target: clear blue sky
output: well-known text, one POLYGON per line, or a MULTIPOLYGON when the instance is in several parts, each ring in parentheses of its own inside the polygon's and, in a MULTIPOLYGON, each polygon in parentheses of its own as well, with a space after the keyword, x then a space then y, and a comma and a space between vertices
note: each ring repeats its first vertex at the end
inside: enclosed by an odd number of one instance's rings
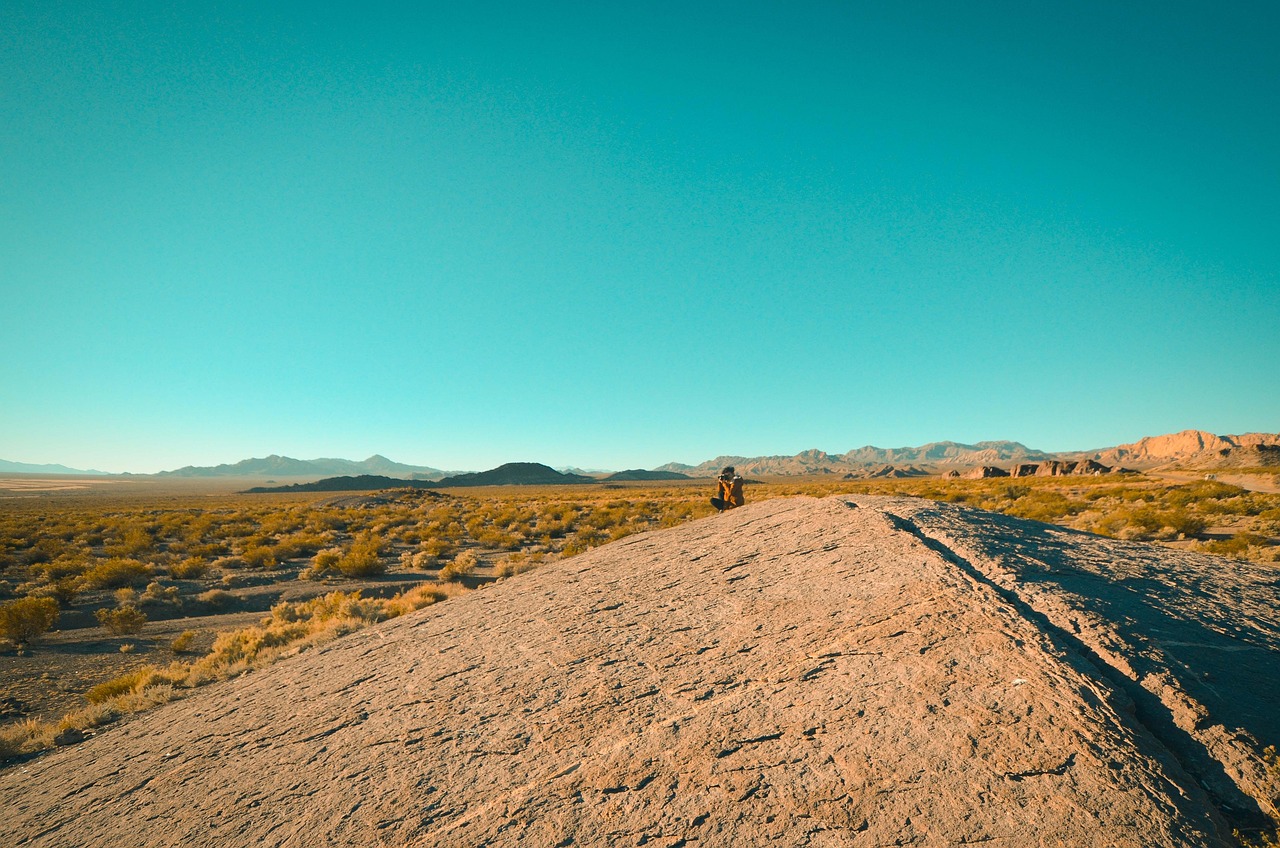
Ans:
POLYGON ((0 55, 0 458, 142 472, 280 453, 298 457, 371 455, 451 469, 480 469, 515 460, 618 469, 744 455, 1008 438, 1047 450, 1099 447, 1195 426, 1220 433, 1280 430, 1280 11, 1276 2, 412 3, 22 2, 4 3, 0 55))

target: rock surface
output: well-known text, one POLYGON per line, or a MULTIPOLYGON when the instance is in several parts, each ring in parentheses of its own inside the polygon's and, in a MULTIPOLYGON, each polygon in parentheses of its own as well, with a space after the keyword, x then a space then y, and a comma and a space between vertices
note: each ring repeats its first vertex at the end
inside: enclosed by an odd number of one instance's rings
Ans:
POLYGON ((1252 433, 1233 435, 1220 435, 1198 430, 1187 430, 1177 433, 1142 438, 1137 442, 1110 448, 1090 454, 1091 458, 1113 465, 1121 463, 1138 467, 1148 467, 1176 463, 1202 467, 1215 467, 1252 464, 1267 464, 1280 458, 1280 434, 1252 433))
POLYGON ((668 530, 635 536, 362 632, 153 711, 88 740, 0 773, 5 844, 183 846, 956 845, 1202 846, 1232 844, 1231 829, 1264 826, 1276 793, 1260 760, 1260 741, 1280 742, 1280 594, 1273 569, 1084 534, 925 500, 846 496, 765 501, 668 530))

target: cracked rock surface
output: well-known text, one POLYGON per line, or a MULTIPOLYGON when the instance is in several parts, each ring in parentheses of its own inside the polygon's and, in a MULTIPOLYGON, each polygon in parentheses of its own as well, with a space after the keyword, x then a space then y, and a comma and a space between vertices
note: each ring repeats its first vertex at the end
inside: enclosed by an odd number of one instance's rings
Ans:
POLYGON ((364 631, 137 717, 92 739, 0 772, 0 839, 22 846, 184 846, 957 845, 1199 846, 1232 844, 1231 830, 1266 825, 1276 793, 1259 754, 1264 743, 1280 742, 1280 589, 1273 569, 1084 534, 920 499, 841 496, 769 500, 668 530, 635 536, 364 631))

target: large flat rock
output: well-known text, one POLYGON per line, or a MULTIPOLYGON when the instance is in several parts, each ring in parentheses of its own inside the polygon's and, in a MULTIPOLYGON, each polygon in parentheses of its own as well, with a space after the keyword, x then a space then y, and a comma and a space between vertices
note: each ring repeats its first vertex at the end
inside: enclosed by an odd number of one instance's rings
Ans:
POLYGON ((770 500, 676 528, 630 538, 370 629, 148 713, 84 742, 0 773, 5 844, 55 846, 180 846, 958 845, 1198 846, 1231 844, 1230 829, 1263 824, 1275 793, 1259 756, 1260 743, 1280 738, 1275 706, 1280 692, 1280 593, 1275 570, 1086 535, 924 500, 859 497, 770 500))

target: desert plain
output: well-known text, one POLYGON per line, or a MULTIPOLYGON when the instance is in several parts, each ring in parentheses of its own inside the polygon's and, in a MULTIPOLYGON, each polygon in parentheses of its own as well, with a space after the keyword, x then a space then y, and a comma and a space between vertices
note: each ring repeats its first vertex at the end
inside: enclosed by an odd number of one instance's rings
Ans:
POLYGON ((1264 845, 1274 832, 1280 786, 1275 758, 1280 696, 1280 501, 1272 474, 1243 470, 1237 485, 1201 472, 1078 479, 850 479, 771 477, 751 480, 746 507, 716 516, 704 481, 579 486, 241 495, 225 481, 58 480, 5 482, 1 500, 7 605, 30 596, 58 601, 58 621, 0 654, 6 766, 0 772, 6 835, 12 844, 723 845, 761 844, 1264 845))

